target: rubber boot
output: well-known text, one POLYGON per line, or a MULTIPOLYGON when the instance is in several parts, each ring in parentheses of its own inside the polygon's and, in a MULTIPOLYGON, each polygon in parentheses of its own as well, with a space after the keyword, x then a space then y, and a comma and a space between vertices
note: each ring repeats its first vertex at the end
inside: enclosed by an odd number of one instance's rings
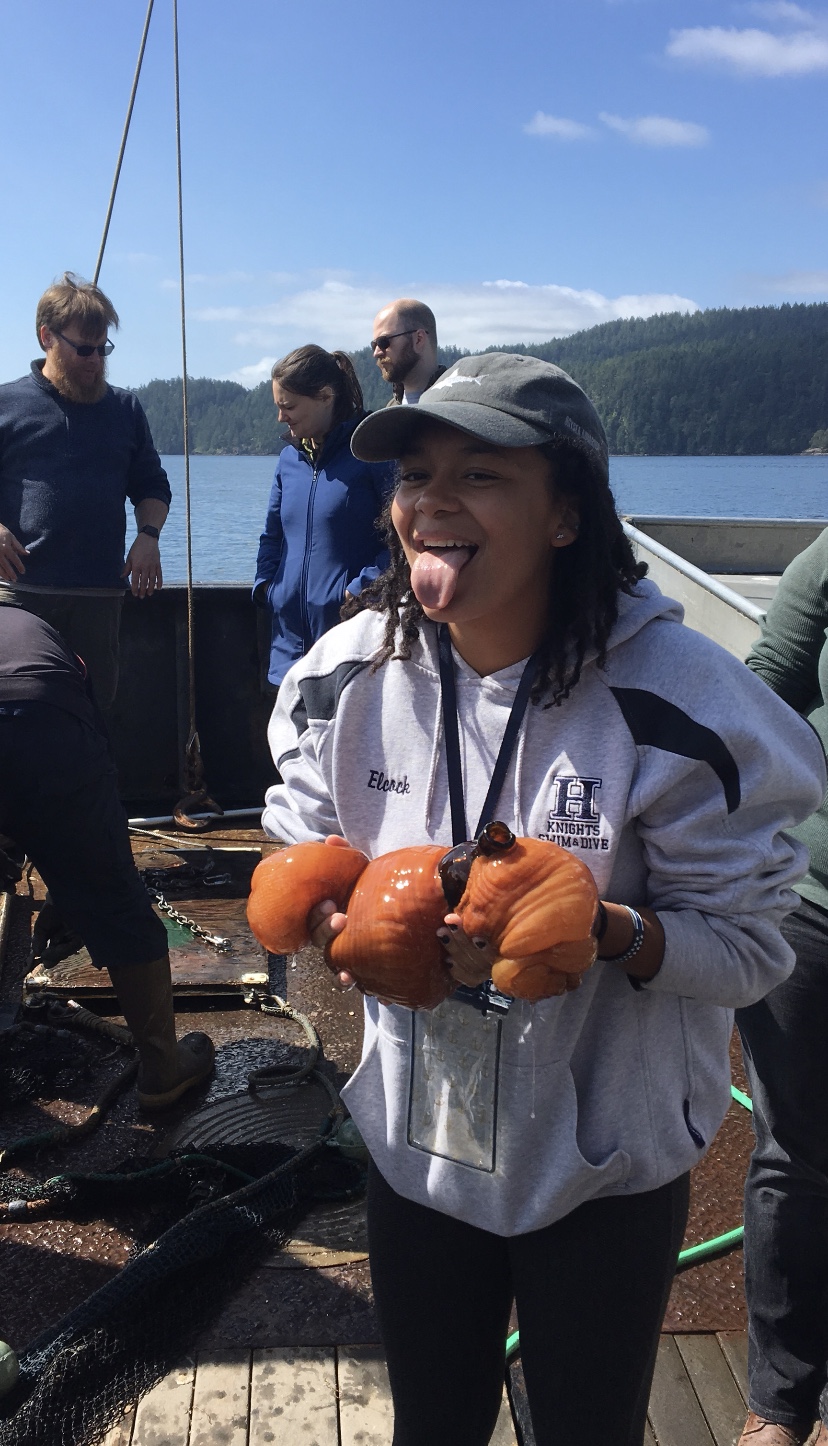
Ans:
POLYGON ((193 1032, 177 1041, 176 1037, 169 954, 165 955, 147 964, 110 966, 109 973, 125 1019, 139 1053, 140 1063, 137 1085, 139 1103, 146 1110, 163 1109, 173 1104, 189 1089, 204 1079, 213 1069, 215 1053, 211 1039, 205 1033, 193 1032))

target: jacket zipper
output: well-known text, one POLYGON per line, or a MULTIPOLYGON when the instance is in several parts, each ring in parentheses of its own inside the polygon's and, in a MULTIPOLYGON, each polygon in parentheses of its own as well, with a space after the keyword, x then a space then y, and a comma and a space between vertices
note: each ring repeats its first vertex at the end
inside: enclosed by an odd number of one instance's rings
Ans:
MULTIPOLYGON (((318 456, 312 464, 312 479, 306 517, 306 535, 301 582, 301 610, 304 650, 307 651, 312 645, 314 640, 311 635, 308 608, 307 589, 310 564, 310 555, 313 509, 318 478, 325 456, 333 456, 335 449, 330 447, 331 432, 324 440, 318 456)), ((337 439, 342 428, 341 422, 335 431, 337 439)))
POLYGON ((306 537, 302 571, 301 592, 301 598, 303 641, 304 651, 308 650, 312 644, 308 611, 307 589, 310 563, 310 554, 312 530, 312 522, 315 494, 320 467, 321 453, 319 459, 313 466, 311 487, 309 495, 306 519, 306 537))

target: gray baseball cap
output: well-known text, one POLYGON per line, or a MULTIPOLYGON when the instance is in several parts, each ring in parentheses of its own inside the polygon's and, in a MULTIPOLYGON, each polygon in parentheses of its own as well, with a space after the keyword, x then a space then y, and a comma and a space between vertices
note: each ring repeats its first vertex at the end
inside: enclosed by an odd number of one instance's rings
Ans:
POLYGON ((608 447, 604 430, 592 402, 570 376, 553 364, 528 356, 498 352, 462 358, 446 371, 422 396, 418 406, 396 406, 371 414, 356 427, 350 443, 354 455, 367 462, 397 459, 411 444, 416 431, 425 418, 436 419, 487 442, 504 447, 533 446, 560 440, 582 453, 602 480, 608 480, 608 447))

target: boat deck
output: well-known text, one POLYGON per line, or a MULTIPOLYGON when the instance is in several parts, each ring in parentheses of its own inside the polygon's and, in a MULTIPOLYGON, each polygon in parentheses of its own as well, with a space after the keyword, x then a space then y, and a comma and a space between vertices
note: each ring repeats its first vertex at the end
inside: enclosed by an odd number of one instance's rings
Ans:
POLYGON ((774 597, 780 580, 780 575, 774 574, 748 573, 744 574, 712 573, 711 577, 717 582, 731 589, 758 607, 766 611, 774 597))
MULTIPOLYGON (((103 1446, 207 1446, 220 1441, 225 1446, 263 1446, 276 1440, 284 1446, 389 1446, 392 1434, 392 1410, 386 1369, 380 1349, 374 1345, 201 1353, 170 1373, 109 1431, 103 1446)), ((645 1446, 735 1446, 746 1416, 746 1339, 743 1332, 663 1335, 651 1397, 645 1446)), ((519 1373, 512 1371, 511 1404, 506 1392, 492 1443, 496 1446, 534 1446, 530 1434, 521 1430, 526 1420, 519 1373)))
MULTIPOLYGON (((297 1254, 297 1241, 259 1263, 197 1340, 193 1355, 136 1404, 107 1437, 108 1446, 203 1446, 259 1446, 278 1440, 281 1446, 371 1446, 392 1441, 391 1404, 372 1298, 362 1223, 344 1212, 324 1224, 320 1239, 326 1249, 297 1254)), ((740 1254, 736 1253, 694 1267, 677 1278, 660 1347, 646 1446, 733 1446, 743 1426, 746 1352, 740 1254)), ((122 1213, 104 1220, 74 1218, 0 1224, 7 1288, 0 1316, 0 1334, 20 1349, 126 1263, 138 1219, 122 1213)), ((176 1129, 247 1098, 247 1073, 295 1047, 290 1031, 244 1008, 226 1012, 220 998, 214 1013, 187 1012, 187 1026, 209 1028, 218 1046, 216 1075, 197 1102, 164 1119, 141 1119, 133 1095, 119 1097, 103 1130, 73 1147, 75 1169, 102 1169, 129 1153, 153 1154, 176 1129)), ((737 1223, 741 1208, 741 1183, 750 1145, 749 1115, 734 1103, 716 1142, 694 1174, 693 1207, 686 1243, 712 1238, 737 1223)), ((361 1018, 351 996, 336 991, 311 950, 291 960, 280 990, 313 1021, 325 1039, 326 1055, 343 1079, 359 1059, 361 1018)), ((18 999, 29 941, 30 913, 42 896, 42 885, 34 876, 34 901, 20 897, 13 904, 0 999, 18 999)), ((2 1134, 10 1140, 26 1134, 47 1115, 80 1119, 98 1088, 91 1084, 75 1098, 23 1104, 5 1112, 2 1134)), ((519 1364, 512 1366, 494 1446, 534 1446, 519 1364)), ((211 832, 210 845, 248 848, 265 844, 257 830, 236 829, 211 832)), ((232 933, 238 901, 214 899, 204 922, 232 933)), ((71 977, 71 991, 106 994, 107 980, 89 980, 82 968, 71 977)), ((60 1150, 31 1162, 35 1175, 46 1176, 62 1165, 60 1150)), ((135 854, 142 866, 158 846, 155 838, 135 838, 135 854)), ((199 899, 176 900, 183 913, 199 915, 199 899)), ((52 988, 62 993, 63 965, 52 973, 52 988)), ((195 958, 192 938, 181 955, 188 969, 195 958)), ((734 1076, 742 1086, 738 1056, 734 1049, 734 1076)), ((319 1242, 303 1222, 303 1237, 319 1242)))

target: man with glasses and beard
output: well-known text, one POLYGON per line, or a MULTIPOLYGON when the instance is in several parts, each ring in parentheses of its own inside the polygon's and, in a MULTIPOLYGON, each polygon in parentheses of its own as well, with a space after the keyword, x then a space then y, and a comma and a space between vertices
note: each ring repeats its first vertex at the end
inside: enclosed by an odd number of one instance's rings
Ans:
POLYGON ((33 361, 28 375, 0 387, 0 602, 23 607, 53 626, 85 663, 100 708, 106 713, 114 700, 118 676, 118 637, 120 610, 127 585, 136 597, 149 597, 163 584, 158 537, 167 515, 171 493, 142 408, 133 394, 107 384, 105 359, 115 347, 106 334, 120 322, 110 299, 97 287, 67 272, 42 295, 36 311, 36 333, 46 359, 33 361), (126 532, 125 504, 127 497, 135 509, 136 535, 124 559, 126 532))
POLYGON ((446 369, 437 365, 437 346, 436 323, 433 312, 423 303, 413 299, 401 298, 380 310, 375 319, 371 349, 384 380, 392 384, 393 395, 388 405, 417 405, 422 395, 446 369))

